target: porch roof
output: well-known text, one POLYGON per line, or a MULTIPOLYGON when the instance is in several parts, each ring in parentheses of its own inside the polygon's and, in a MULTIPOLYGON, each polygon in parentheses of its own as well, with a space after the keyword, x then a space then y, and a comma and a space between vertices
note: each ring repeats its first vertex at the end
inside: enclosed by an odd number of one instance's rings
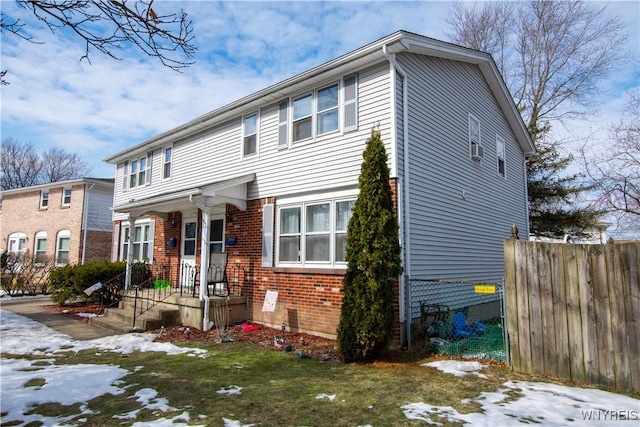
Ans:
POLYGON ((247 184, 255 180, 255 173, 245 175, 225 180, 208 183, 194 187, 176 190, 139 199, 131 199, 126 203, 111 208, 116 213, 125 213, 134 219, 150 213, 167 219, 167 213, 191 209, 216 206, 229 203, 242 210, 246 210, 247 184))

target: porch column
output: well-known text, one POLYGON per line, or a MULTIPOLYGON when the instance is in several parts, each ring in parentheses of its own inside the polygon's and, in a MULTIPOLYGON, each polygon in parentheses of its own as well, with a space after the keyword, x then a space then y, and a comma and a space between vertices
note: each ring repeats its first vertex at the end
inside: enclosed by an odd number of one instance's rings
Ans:
POLYGON ((135 221, 138 217, 134 217, 129 214, 128 218, 129 224, 129 232, 127 244, 128 250, 125 269, 125 284, 124 286, 125 290, 129 289, 131 284, 131 266, 133 262, 132 237, 134 231, 135 221))
POLYGON ((205 297, 206 293, 205 292, 207 288, 207 279, 209 264, 209 241, 210 227, 211 207, 207 206, 201 206, 202 214, 201 248, 201 260, 200 267, 201 265, 200 280, 200 291, 199 295, 201 300, 205 297))

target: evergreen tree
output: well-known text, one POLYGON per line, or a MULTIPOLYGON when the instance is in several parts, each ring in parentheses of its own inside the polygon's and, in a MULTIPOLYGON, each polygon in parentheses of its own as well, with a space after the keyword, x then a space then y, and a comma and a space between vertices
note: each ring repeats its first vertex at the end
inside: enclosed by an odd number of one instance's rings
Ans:
POLYGON ((360 192, 355 204, 347 229, 346 260, 348 264, 346 273, 343 280, 343 299, 337 339, 338 351, 344 362, 362 361, 373 357, 387 349, 393 337, 395 316, 393 304, 394 284, 402 272, 397 220, 394 215, 386 152, 378 129, 374 128, 365 148, 359 181, 360 192))

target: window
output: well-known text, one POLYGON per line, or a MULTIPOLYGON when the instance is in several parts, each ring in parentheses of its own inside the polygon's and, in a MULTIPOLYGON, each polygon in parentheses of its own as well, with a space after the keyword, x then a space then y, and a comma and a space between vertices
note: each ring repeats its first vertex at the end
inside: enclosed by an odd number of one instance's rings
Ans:
POLYGON ((294 100, 293 103, 293 141, 295 142, 311 138, 312 136, 312 110, 313 106, 312 101, 313 97, 312 93, 305 96, 294 100))
POLYGON ((257 150, 257 133, 258 115, 259 114, 255 113, 245 117, 243 123, 243 155, 247 156, 248 155, 255 154, 257 150))
POLYGON ((352 214, 352 210, 355 203, 354 199, 346 200, 332 200, 303 203, 297 206, 284 206, 279 208, 278 236, 278 260, 279 264, 326 265, 334 265, 344 263, 346 250, 346 229, 352 214))
POLYGON ((163 168, 163 178, 166 179, 171 177, 172 152, 172 147, 168 147, 164 149, 163 168))
POLYGON ((36 233, 35 238, 34 253, 35 261, 43 261, 46 257, 47 232, 43 231, 39 231, 41 232, 36 233))
POLYGON ((480 122, 473 116, 469 115, 469 138, 471 154, 471 158, 475 160, 481 160, 483 156, 483 148, 481 145, 481 137, 480 122))
POLYGON ((339 126, 338 113, 339 89, 339 85, 335 84, 326 88, 322 89, 317 92, 317 135, 321 135, 327 133, 338 130, 339 126))
POLYGON ((506 158, 505 153, 505 141, 497 135, 496 140, 497 164, 497 170, 498 174, 504 177, 506 176, 505 159, 506 158))
POLYGON ((122 245, 123 245, 122 256, 122 260, 128 260, 129 255, 129 251, 131 251, 132 260, 148 262, 153 259, 153 223, 135 224, 132 230, 130 226, 124 226, 123 240, 122 245))
POLYGON ((57 238, 56 251, 56 264, 68 264, 69 260, 70 244, 70 231, 66 230, 61 230, 63 231, 58 232, 57 238))
POLYGON ((190 256, 195 256, 196 252, 196 222, 186 222, 185 225, 183 243, 183 255, 190 256))
POLYGON ((210 230, 209 247, 210 253, 218 253, 224 251, 224 219, 215 219, 211 221, 210 226, 210 230))
POLYGON ((288 128, 289 130, 288 124, 289 116, 288 112, 289 108, 289 99, 279 102, 278 111, 279 122, 278 129, 278 148, 279 150, 288 148, 288 139, 289 135, 288 128))
POLYGON ((71 203, 72 188, 65 188, 63 189, 62 200, 62 205, 65 206, 69 206, 71 203))
MULTIPOLYGON (((148 185, 150 182, 150 164, 152 157, 152 151, 148 155, 135 160, 131 161, 129 165, 129 179, 128 183, 130 188, 135 188, 139 186, 148 185)), ((125 171, 126 174, 126 168, 125 171)))
POLYGON ((24 253, 26 250, 25 243, 26 245, 26 234, 18 232, 19 233, 13 233, 9 235, 8 242, 8 252, 16 254, 20 253, 24 253))
POLYGON ((48 207, 49 197, 49 190, 42 190, 40 196, 40 207, 41 209, 45 209, 48 207))

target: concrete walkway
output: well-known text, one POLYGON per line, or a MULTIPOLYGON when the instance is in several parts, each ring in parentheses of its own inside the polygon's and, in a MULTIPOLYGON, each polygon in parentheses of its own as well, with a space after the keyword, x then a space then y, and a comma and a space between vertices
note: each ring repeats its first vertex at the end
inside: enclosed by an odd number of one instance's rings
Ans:
POLYGON ((12 299, 9 297, 0 298, 0 309, 13 312, 41 323, 55 330, 68 335, 78 340, 89 340, 114 335, 114 332, 110 332, 56 312, 47 309, 43 306, 53 304, 48 296, 40 297, 12 299))

